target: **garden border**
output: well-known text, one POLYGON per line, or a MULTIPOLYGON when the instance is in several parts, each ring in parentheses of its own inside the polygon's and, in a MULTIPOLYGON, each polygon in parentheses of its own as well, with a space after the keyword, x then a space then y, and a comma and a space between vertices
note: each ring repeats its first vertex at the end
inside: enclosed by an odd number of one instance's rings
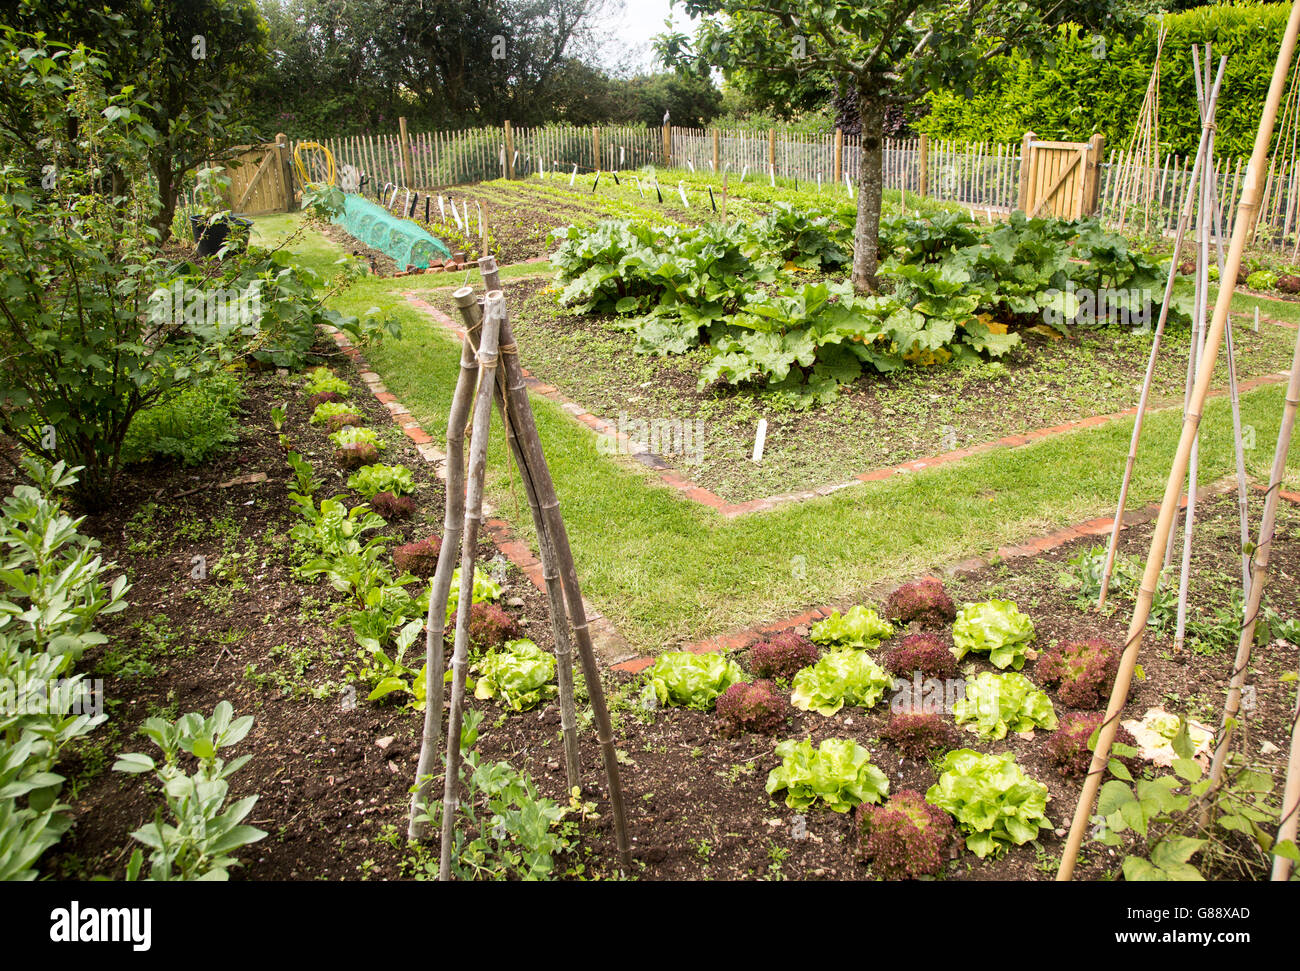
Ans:
MULTIPOLYGON (((1118 412, 1087 417, 1003 437, 999 439, 856 474, 848 481, 827 484, 810 489, 734 503, 730 503, 681 474, 660 456, 647 450, 633 451, 627 435, 619 431, 615 423, 595 415, 552 385, 541 381, 524 368, 525 383, 529 390, 556 403, 564 411, 599 435, 612 436, 619 446, 620 453, 628 455, 651 470, 661 482, 679 491, 685 498, 711 509, 728 519, 772 509, 781 504, 823 497, 861 483, 885 480, 894 476, 945 465, 1000 448, 1015 448, 1058 435, 1106 424, 1137 415, 1137 406, 1118 412)), ((465 333, 451 317, 413 291, 403 291, 408 303, 460 340, 465 333)), ((1246 380, 1239 385, 1239 393, 1245 393, 1260 387, 1286 383, 1289 372, 1277 372, 1246 380)), ((1222 397, 1228 394, 1227 388, 1210 392, 1209 397, 1222 397)))

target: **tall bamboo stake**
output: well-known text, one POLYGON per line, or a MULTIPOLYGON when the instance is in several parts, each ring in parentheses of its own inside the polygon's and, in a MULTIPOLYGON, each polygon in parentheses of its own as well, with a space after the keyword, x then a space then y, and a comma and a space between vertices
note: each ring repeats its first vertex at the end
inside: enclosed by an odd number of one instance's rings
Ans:
MULTIPOLYGON (((1186 414, 1178 448, 1173 460, 1119 668, 1084 785, 1077 804, 1057 877, 1058 881, 1071 879, 1127 698, 1160 573, 1160 553, 1167 540, 1173 511, 1178 504, 1190 453, 1214 371, 1232 298, 1232 287, 1223 286, 1219 288, 1192 406, 1186 414)), ((1225 280, 1234 279, 1241 265, 1249 224, 1259 205, 1259 175, 1271 140, 1278 108, 1300 29, 1300 0, 1293 0, 1286 31, 1279 51, 1253 149, 1225 267, 1225 280)), ((1261 591, 1262 582, 1253 584, 1252 597, 1261 591)))
POLYGON ((444 634, 446 607, 463 529, 465 493, 464 430, 469 416, 479 369, 473 346, 479 327, 467 328, 467 335, 462 344, 460 370, 448 417, 446 487, 446 503, 442 543, 431 588, 426 624, 426 702, 423 732, 408 827, 408 838, 423 839, 427 831, 427 821, 415 821, 421 807, 427 805, 429 779, 436 761, 441 732, 441 720, 444 696, 444 634))
MULTIPOLYGON (((514 413, 515 427, 553 549, 584 674, 607 779, 618 850, 625 866, 632 865, 622 790, 612 727, 572 555, 550 472, 542 450, 517 352, 503 354, 508 400, 514 413)), ((487 285, 500 284, 495 259, 480 261, 481 272, 487 285)), ((514 345, 508 315, 503 315, 501 330, 502 347, 509 348, 514 345)))
MULTIPOLYGON (((1298 699, 1293 718, 1291 742, 1278 831, 1275 844, 1288 841, 1295 845, 1300 818, 1300 699, 1298 699)), ((1271 877, 1272 881, 1288 881, 1291 877, 1294 862, 1280 855, 1275 855, 1271 877)))
POLYGON ((467 667, 469 614, 471 609, 478 537, 481 522, 489 427, 498 356, 498 334, 504 311, 504 297, 499 290, 489 293, 477 357, 479 365, 479 382, 475 396, 466 487, 464 525, 461 547, 460 583, 456 630, 452 661, 452 686, 448 716, 439 878, 449 880, 456 815, 459 804, 461 755, 460 746, 467 667))
MULTIPOLYGON (((1184 201, 1180 215, 1163 298, 1136 415, 1101 581, 1098 609, 1104 608, 1115 560, 1125 509, 1163 334, 1167 322, 1173 287, 1178 271, 1178 263, 1187 226, 1191 217, 1191 199, 1189 195, 1184 201)), ((1211 95, 1208 123, 1204 124, 1192 170, 1192 178, 1196 178, 1202 167, 1207 154, 1210 135, 1223 73, 1222 65, 1211 95)))

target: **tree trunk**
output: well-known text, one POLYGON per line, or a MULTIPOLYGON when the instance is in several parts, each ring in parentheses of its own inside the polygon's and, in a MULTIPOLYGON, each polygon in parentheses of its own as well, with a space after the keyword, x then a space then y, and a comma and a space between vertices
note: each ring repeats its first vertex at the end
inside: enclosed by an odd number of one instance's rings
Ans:
POLYGON ((161 208, 152 221, 152 225, 160 234, 159 245, 166 243, 171 235, 171 228, 176 206, 175 184, 169 158, 161 160, 153 166, 161 204, 161 208))
POLYGON ((879 228, 883 189, 883 139, 884 103, 877 93, 860 90, 858 99, 861 118, 861 141, 858 178, 857 216, 854 237, 853 285, 858 292, 874 291, 879 260, 879 228))

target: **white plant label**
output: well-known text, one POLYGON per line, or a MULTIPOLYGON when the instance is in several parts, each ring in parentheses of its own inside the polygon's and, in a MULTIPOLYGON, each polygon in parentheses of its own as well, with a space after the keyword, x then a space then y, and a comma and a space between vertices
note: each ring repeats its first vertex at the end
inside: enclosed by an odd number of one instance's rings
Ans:
POLYGON ((752 461, 756 463, 760 462, 764 452, 767 429, 767 421, 765 418, 760 420, 757 426, 755 441, 752 456, 752 461))

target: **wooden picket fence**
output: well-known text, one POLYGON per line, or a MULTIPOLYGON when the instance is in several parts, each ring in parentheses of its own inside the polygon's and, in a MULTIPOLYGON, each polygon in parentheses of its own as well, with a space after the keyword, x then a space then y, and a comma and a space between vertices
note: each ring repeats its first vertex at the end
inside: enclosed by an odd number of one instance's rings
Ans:
MULTIPOLYGON (((861 152, 861 136, 842 134, 807 135, 788 132, 706 129, 666 126, 662 128, 548 126, 518 129, 509 124, 454 131, 406 132, 404 119, 399 132, 321 140, 333 154, 340 173, 347 165, 366 177, 369 193, 386 184, 424 190, 501 178, 530 178, 542 172, 583 173, 654 166, 703 172, 726 172, 734 178, 781 180, 847 193, 846 179, 857 170, 861 152)), ((924 137, 884 140, 884 187, 963 206, 992 221, 1020 205, 1022 179, 1037 175, 1023 172, 1023 143, 965 142, 924 137)), ((1169 153, 1156 171, 1149 172, 1133 152, 1110 150, 1096 163, 1093 211, 1111 229, 1159 235, 1173 233, 1190 184, 1191 157, 1169 153)), ((1255 243, 1300 256, 1300 165, 1272 160, 1255 229, 1255 243)), ((1230 231, 1244 174, 1244 159, 1218 158, 1214 176, 1225 234, 1230 231)))

